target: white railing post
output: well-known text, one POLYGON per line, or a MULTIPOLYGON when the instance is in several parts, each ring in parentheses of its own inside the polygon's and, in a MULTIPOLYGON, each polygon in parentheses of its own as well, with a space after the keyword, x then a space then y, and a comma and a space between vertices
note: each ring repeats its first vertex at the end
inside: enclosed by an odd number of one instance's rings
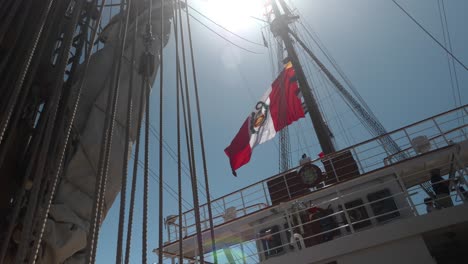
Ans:
MULTIPOLYGON (((406 129, 405 127, 403 130, 403 131, 405 135, 408 140, 409 144, 409 147, 412 147, 412 142, 409 134, 406 129)), ((414 151, 416 152, 415 149, 414 151)))
POLYGON ((340 181, 338 177, 338 175, 335 169, 334 163, 333 162, 333 158, 330 158, 329 160, 331 167, 332 165, 332 170, 335 176, 337 182, 341 182, 340 181))
POLYGON ((244 214, 244 215, 248 214, 246 212, 246 207, 244 198, 243 193, 243 191, 240 191, 241 199, 242 202, 242 206, 244 214))
POLYGON ((342 196, 339 190, 336 190, 336 192, 338 199, 339 202, 345 215, 345 217, 348 223, 348 225, 350 229, 351 233, 355 233, 355 231, 350 218, 346 208, 342 200, 342 196))
MULTIPOLYGON (((382 140, 382 136, 378 136, 377 138, 377 142, 378 140, 382 146, 382 147, 387 155, 387 157, 390 157, 392 154, 388 151, 386 146, 385 145, 384 141, 382 140)), ((389 134, 384 134, 387 136, 389 136, 389 134)))
POLYGON ((364 168, 360 160, 359 156, 358 156, 356 151, 354 147, 352 149, 351 147, 352 155, 353 153, 356 158, 357 162, 362 174, 366 173, 365 172, 364 168))
POLYGON ((462 182, 466 185, 467 185, 467 183, 464 175, 468 175, 468 171, 466 167, 462 165, 461 160, 460 162, 459 157, 457 153, 455 153, 454 160, 455 161, 455 165, 463 171, 463 172, 460 178, 462 182))
MULTIPOLYGON (((466 127, 467 126, 463 125, 464 126, 459 128, 461 128, 461 131, 460 131, 465 138, 466 139, 468 139, 467 133, 465 133, 465 129, 466 127)), ((462 123, 464 124, 465 122, 465 114, 462 113, 461 115, 462 117, 462 123)), ((468 114, 468 110, 467 112, 466 107, 463 108, 463 109, 466 114, 467 116, 468 114)))
POLYGON ((207 219, 208 221, 206 214, 207 214, 206 210, 207 206, 203 206, 203 220, 204 228, 207 229, 208 229, 208 223, 207 219))
POLYGON ((243 264, 246 264, 245 252, 244 251, 243 242, 241 241, 240 245, 242 258, 243 264))
POLYGON ((289 199, 290 199, 292 198, 289 188, 285 174, 283 174, 282 177, 284 181, 288 195, 289 199))
POLYGON ((447 145, 451 144, 450 143, 448 139, 446 138, 445 134, 441 129, 440 127, 434 118, 431 118, 431 119, 437 128, 440 134, 444 139, 447 145))
MULTIPOLYGON (((290 214, 289 216, 288 208, 284 205, 283 204, 284 208, 283 206, 284 212, 286 217, 289 231, 291 235, 291 241, 290 239, 289 244, 292 240, 293 241, 294 234, 293 229, 291 223, 290 214)), ((294 241, 293 246, 295 250, 296 248, 296 244, 294 241)))
MULTIPOLYGON (((462 120, 464 124, 465 122, 465 115, 462 114, 462 120)), ((466 114, 467 116, 468 114, 468 112, 465 106, 463 109, 466 114)), ((464 137, 468 139, 466 133, 464 131, 464 128, 462 131, 463 131, 462 133, 466 136, 464 137)))
POLYGON ((166 224, 167 228, 167 232, 168 238, 169 241, 173 241, 171 239, 171 224, 166 224))
POLYGON ((407 198, 408 202, 409 202, 412 209, 414 215, 416 216, 420 215, 419 214, 415 206, 413 201, 412 200, 404 183, 400 176, 400 173, 397 172, 393 166, 394 173, 396 177, 397 181, 401 187, 404 193, 407 198))
POLYGON ((455 185, 455 190, 457 194, 460 198, 460 199, 464 204, 466 201, 464 194, 459 190, 459 187, 461 184, 459 181, 458 184, 455 185))
POLYGON ((185 236, 188 236, 188 229, 187 220, 187 216, 188 215, 184 214, 184 225, 185 229, 184 227, 185 231, 185 236))
POLYGON ((269 201, 268 202, 268 197, 265 186, 265 182, 262 182, 262 186, 264 194, 265 200, 267 205, 271 205, 269 201))

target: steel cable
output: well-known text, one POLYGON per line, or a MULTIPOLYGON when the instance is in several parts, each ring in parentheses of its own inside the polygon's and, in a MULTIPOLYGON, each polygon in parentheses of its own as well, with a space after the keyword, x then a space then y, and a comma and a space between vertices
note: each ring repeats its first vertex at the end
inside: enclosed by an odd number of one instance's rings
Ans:
MULTIPOLYGON (((107 111, 106 112, 105 123, 103 131, 103 143, 101 146, 97 178, 94 200, 95 198, 95 204, 93 205, 92 216, 90 227, 90 233, 88 234, 87 255, 86 260, 87 264, 95 262, 96 252, 97 245, 105 200, 105 196, 109 166, 114 128, 115 123, 120 86, 120 76, 121 66, 126 40, 129 16, 128 11, 126 17, 119 22, 119 30, 120 42, 118 47, 115 51, 115 53, 118 57, 114 64, 113 76, 111 84, 112 84, 109 88, 108 98, 113 100, 107 100, 107 111)), ((122 0, 120 8, 120 13, 122 14, 124 10, 124 4, 122 0)))
MULTIPOLYGON (((28 72, 31 61, 35 53, 36 48, 40 38, 50 11, 53 4, 56 0, 48 0, 45 11, 42 14, 39 21, 39 29, 35 33, 33 38, 32 43, 27 52, 26 60, 22 64, 21 70, 15 83, 11 97, 9 97, 8 104, 2 117, 0 124, 0 144, 2 143, 4 138, 5 132, 7 128, 12 114, 18 98, 22 90, 23 83, 26 76, 28 72)), ((24 91, 25 93, 28 91, 24 91)))
MULTIPOLYGON (((188 78, 187 73, 187 67, 185 51, 184 34, 181 11, 180 7, 178 10, 179 16, 181 23, 179 23, 180 27, 182 54, 184 70, 185 94, 186 107, 187 113, 188 141, 187 141, 189 156, 191 172, 191 180, 192 190, 194 205, 194 210, 196 222, 197 237, 197 241, 199 253, 199 257, 200 263, 204 264, 203 245, 203 241, 201 232, 201 228, 199 206, 198 194, 196 169, 194 155, 194 148, 193 137, 191 112, 189 90, 188 78)), ((179 7, 180 5, 180 0, 177 0, 179 7)))
MULTIPOLYGON (((243 40, 256 45, 260 46, 265 47, 264 44, 258 43, 245 38, 235 33, 221 25, 208 17, 202 13, 191 6, 189 5, 187 5, 188 7, 206 19, 217 26, 229 33, 243 40)), ((190 15, 190 16, 194 17, 191 15, 190 15)), ((188 12, 188 9, 187 10, 188 12)))
POLYGON ((263 53, 256 52, 243 47, 233 42, 220 34, 212 29, 196 18, 194 16, 190 15, 194 20, 198 22, 204 27, 229 43, 247 52, 254 54, 261 54, 263 53))
MULTIPOLYGON (((454 61, 447 53, 447 59, 450 78, 450 82, 452 90, 453 100, 454 98, 455 107, 461 105, 461 98, 459 85, 458 78, 454 62, 454 61), (457 97, 456 93, 458 93, 458 101, 457 97)), ((443 35, 444 45, 448 46, 449 49, 452 53, 453 49, 452 48, 450 34, 448 26, 445 8, 444 0, 437 0, 438 4, 438 9, 442 30, 443 35)))
MULTIPOLYGON (((159 110, 159 175, 160 179, 159 184, 159 215, 158 238, 158 244, 160 251, 158 257, 159 264, 163 264, 163 256, 162 252, 163 242, 163 228, 164 224, 163 217, 164 202, 163 181, 164 177, 163 172, 163 122, 163 95, 164 65, 164 56, 163 52, 165 35, 164 32, 164 0, 161 0, 161 7, 160 42, 159 52, 160 60, 160 73, 159 77, 160 81, 160 90, 159 97, 160 95, 159 110)), ((149 106, 147 109, 147 124, 149 124, 149 106)), ((148 98, 148 104, 149 102, 149 96, 148 98)), ((149 133, 146 134, 149 136, 149 133)))
POLYGON ((127 106, 127 114, 125 136, 125 142, 124 149, 121 184, 119 218, 117 242, 116 259, 116 264, 122 263, 123 238, 125 218, 126 196, 127 189, 128 167, 128 162, 130 154, 129 149, 130 137, 132 124, 133 104, 133 90, 134 70, 135 58, 137 35, 137 26, 138 22, 137 15, 138 15, 135 11, 136 4, 133 3, 132 0, 128 0, 127 7, 127 20, 131 11, 135 14, 135 25, 133 33, 133 43, 131 53, 130 69, 130 73, 127 106))
POLYGON ((448 54, 458 63, 466 70, 468 71, 468 67, 463 63, 451 52, 443 45, 427 30, 408 12, 399 4, 394 0, 391 0, 394 4, 410 18, 418 27, 422 30, 435 42, 448 54))
MULTIPOLYGON (((17 251, 16 258, 16 263, 21 263, 26 257, 33 235, 33 229, 36 225, 38 208, 37 203, 43 199, 42 195, 44 191, 44 179, 46 179, 47 158, 54 149, 55 144, 50 144, 54 130, 57 125, 57 115, 59 106, 63 99, 62 91, 63 80, 59 78, 52 83, 53 90, 51 98, 47 102, 44 117, 44 122, 40 123, 45 125, 38 132, 40 135, 34 146, 35 150, 26 172, 26 179, 34 178, 32 190, 30 191, 29 200, 27 205, 26 214, 22 222, 23 228, 21 235, 21 242, 17 251), (37 174, 33 177, 33 173, 37 174)), ((73 36, 73 32, 67 32, 63 38, 63 48, 60 53, 60 58, 57 63, 58 75, 63 76, 65 72, 66 65, 68 60, 68 54, 72 44, 73 36)), ((62 27, 65 30, 72 28, 74 29, 77 24, 83 1, 79 1, 76 5, 71 15, 70 20, 62 27)))
MULTIPOLYGON (((144 81, 142 81, 141 84, 140 98, 137 124, 137 128, 136 141, 134 162, 133 166, 132 179, 131 194, 129 208, 129 217, 127 229, 126 247, 125 254, 125 259, 124 263, 129 263, 129 261, 131 250, 131 242, 133 225, 134 207, 135 203, 136 187, 137 176, 139 161, 140 144, 141 136, 141 131, 144 112, 144 104, 146 96, 146 86, 144 81)), ((137 9, 136 12, 140 12, 137 9)))
MULTIPOLYGON (((88 47, 88 51, 83 64, 84 65, 82 78, 78 81, 77 96, 74 103, 73 102, 72 113, 67 128, 66 127, 65 139, 60 151, 59 150, 60 156, 57 169, 55 171, 55 175, 52 181, 52 185, 50 190, 46 199, 47 203, 46 208, 41 218, 40 230, 37 238, 33 247, 33 254, 32 262, 33 264, 36 262, 39 252, 40 246, 45 230, 47 219, 48 214, 52 203, 60 177, 64 159, 67 148, 68 142, 76 115, 81 96, 82 89, 84 85, 84 77, 87 75, 89 63, 91 55, 91 51, 97 35, 96 29, 91 36, 91 43, 88 47)), ((103 7, 106 1, 107 0, 103 0, 99 10, 98 16, 95 21, 95 29, 100 24, 102 16, 103 7)))
MULTIPOLYGON (((193 46, 192 35, 191 31, 190 22, 189 10, 187 8, 186 13, 186 17, 188 36, 189 40, 189 44, 191 59, 192 72, 196 106, 197 112, 197 118, 199 130, 200 145, 202 157, 202 162, 204 174, 205 186, 207 203, 209 219, 210 231, 211 240, 212 244, 212 250, 214 259, 214 263, 217 264, 218 260, 217 259, 215 239, 213 221, 211 203, 211 199, 209 189, 209 185, 208 174, 204 141, 202 125, 199 94, 198 89, 198 85, 196 71, 196 67, 193 46)), ((188 7, 188 0, 186 0, 187 5, 188 7)))
POLYGON ((177 131, 177 170, 178 192, 178 215, 179 229, 178 231, 179 245, 178 249, 179 253, 179 263, 183 264, 183 232, 182 219, 183 215, 182 202, 182 170, 181 147, 181 139, 180 116, 180 104, 181 82, 180 78, 179 78, 181 74, 180 69, 179 49, 178 32, 178 28, 177 9, 181 7, 176 4, 173 10, 173 25, 175 44, 176 71, 176 109, 177 131))
MULTIPOLYGON (((144 142, 145 140, 144 149, 144 166, 143 189, 143 217, 142 240, 142 263, 147 264, 147 239, 148 217, 148 211, 149 173, 148 175, 149 167, 149 128, 150 124, 149 119, 150 111, 150 89, 151 87, 149 83, 150 65, 149 66, 151 55, 150 50, 153 39, 152 30, 152 1, 148 1, 148 21, 146 25, 144 40, 145 51, 143 55, 145 62, 143 72, 143 81, 145 93, 145 101, 146 105, 145 118, 145 133, 144 142)), ((162 0, 161 1, 161 9, 163 9, 162 0)), ((160 78, 162 78, 162 70, 160 73, 160 78)), ((161 180, 160 185, 161 187, 162 181, 161 180)), ((163 23, 162 19, 160 23, 163 23)))

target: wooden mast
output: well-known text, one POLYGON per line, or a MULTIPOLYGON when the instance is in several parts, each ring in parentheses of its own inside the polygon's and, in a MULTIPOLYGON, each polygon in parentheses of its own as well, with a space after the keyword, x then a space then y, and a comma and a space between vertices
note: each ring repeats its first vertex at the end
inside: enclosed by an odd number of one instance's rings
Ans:
MULTIPOLYGON (((291 38, 289 34, 289 23, 298 17, 292 17, 286 12, 285 14, 281 14, 278 5, 276 1, 272 1, 272 6, 275 17, 271 24, 271 30, 273 34, 280 37, 283 41, 289 57, 295 70, 298 80, 301 92, 304 97, 304 101, 306 105, 315 131, 320 145, 324 154, 329 154, 335 152, 335 148, 331 139, 331 134, 321 114, 316 100, 311 91, 311 88, 306 78, 297 54, 293 46, 291 38)), ((285 3, 280 0, 283 9, 287 10, 285 3)))

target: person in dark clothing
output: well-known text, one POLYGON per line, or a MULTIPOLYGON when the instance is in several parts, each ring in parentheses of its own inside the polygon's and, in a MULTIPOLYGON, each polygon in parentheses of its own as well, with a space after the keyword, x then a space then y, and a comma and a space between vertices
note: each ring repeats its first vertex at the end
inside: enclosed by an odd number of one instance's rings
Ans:
POLYGON ((432 187, 436 196, 436 197, 435 201, 438 206, 446 208, 448 207, 452 207, 453 203, 450 196, 449 182, 445 181, 441 176, 440 173, 440 169, 434 169, 430 171, 431 177, 431 181, 432 187))
POLYGON ((432 212, 436 210, 440 210, 440 208, 436 207, 433 202, 433 199, 429 197, 427 198, 426 199, 425 197, 424 202, 426 206, 426 210, 428 214, 429 213, 432 212))

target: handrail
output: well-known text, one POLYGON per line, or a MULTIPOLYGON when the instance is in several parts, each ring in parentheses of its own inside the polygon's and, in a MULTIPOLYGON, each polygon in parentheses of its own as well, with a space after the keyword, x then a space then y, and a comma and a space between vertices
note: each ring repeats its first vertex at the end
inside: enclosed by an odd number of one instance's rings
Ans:
MULTIPOLYGON (((391 162, 391 160, 392 158, 399 153, 409 150, 413 149, 413 146, 410 145, 408 148, 404 149, 397 153, 395 153, 391 155, 384 159, 391 162)), ((462 129, 466 127, 468 127, 468 124, 465 125, 461 126, 460 126, 456 128, 452 129, 449 130, 444 132, 446 134, 451 133, 458 130, 462 129)), ((441 137, 443 137, 441 133, 437 134, 437 135, 427 139, 429 140, 427 141, 431 141, 441 137)))
MULTIPOLYGON (((364 219, 358 221, 348 222, 337 222, 337 227, 313 234, 311 236, 303 237, 303 240, 306 240, 315 237, 334 232, 341 229, 363 222, 383 216, 397 212, 401 212, 405 210, 410 210, 412 206, 408 205, 409 206, 399 207, 395 210, 376 215, 370 216, 364 219)), ((328 218, 344 213, 345 210, 351 210, 356 208, 363 207, 373 202, 369 202, 352 208, 345 208, 334 213, 323 217, 299 224, 291 226, 288 230, 292 230, 298 227, 310 224, 328 218)), ((286 242, 274 248, 270 248, 269 250, 286 246, 292 241, 286 241, 286 242)), ((281 228, 280 230, 269 235, 274 235, 282 233, 288 231, 281 228)), ((395 196, 403 194, 401 191, 400 193, 388 196, 381 199, 388 199, 395 196)), ((251 256, 261 254, 267 251, 258 250, 251 256)), ((261 237, 257 237, 257 238, 248 242, 254 242, 262 239, 261 237)), ((424 202, 416 204, 416 206, 420 206, 424 205, 424 202)), ((450 195, 450 197, 457 196, 457 194, 455 193, 450 195)), ((290 215, 297 213, 297 211, 287 214, 290 215)), ((283 218, 284 216, 282 213, 278 218, 283 218)), ((308 207, 301 211, 310 209, 308 207)), ((274 220, 269 221, 274 223, 274 220)), ((326 242, 325 240, 320 243, 326 242)), ((263 221, 262 224, 266 224, 263 221)), ((425 214, 430 214, 426 212, 425 214)), ((359 230, 355 232, 360 232, 359 230)), ((167 252, 168 254, 172 253, 167 252)), ((438 199, 434 199, 437 201, 438 199)))
MULTIPOLYGON (((318 204, 313 205, 316 206, 323 206, 331 203, 339 199, 343 199, 349 196, 354 195, 358 193, 367 192, 372 189, 379 189, 386 185, 391 181, 386 181, 388 182, 383 182, 379 183, 366 187, 350 193, 347 193, 338 197, 323 201, 318 204)), ((396 197, 402 195, 406 197, 410 195, 405 193, 407 192, 402 191, 380 199, 375 200, 371 202, 364 203, 361 205, 356 206, 347 208, 343 207, 343 210, 338 211, 332 214, 319 219, 314 220, 311 222, 317 221, 332 216, 338 215, 351 210, 382 201, 391 197, 396 197)), ((419 172, 415 172, 400 178, 408 178, 421 171, 417 171, 419 172)), ((270 222, 274 222, 276 219, 270 219, 267 221, 261 223, 264 224, 270 222)), ((304 211, 311 207, 310 205, 302 210, 296 211, 296 213, 304 211)), ((454 181, 454 179, 447 179, 442 182, 447 182, 454 181)), ((429 172, 432 168, 428 168, 422 171, 429 172)), ((391 180, 398 183, 397 178, 391 180)), ((260 212, 256 211, 246 215, 245 216, 255 213, 260 212)), ((316 192, 319 193, 325 189, 321 189, 316 192)), ((447 164, 441 166, 449 166, 449 161, 447 164)), ((263 210, 270 209, 273 207, 268 207, 263 210)), ((279 215, 279 219, 283 217, 282 215, 279 215)), ((232 221, 232 220, 226 223, 223 223, 223 225, 228 223, 232 221)), ((412 206, 408 206, 407 208, 412 208, 412 206)), ((280 205, 276 205, 275 207, 282 206, 280 205)), ((353 224, 357 224, 354 221, 353 224)), ((458 184, 461 185, 461 183, 458 184)))

